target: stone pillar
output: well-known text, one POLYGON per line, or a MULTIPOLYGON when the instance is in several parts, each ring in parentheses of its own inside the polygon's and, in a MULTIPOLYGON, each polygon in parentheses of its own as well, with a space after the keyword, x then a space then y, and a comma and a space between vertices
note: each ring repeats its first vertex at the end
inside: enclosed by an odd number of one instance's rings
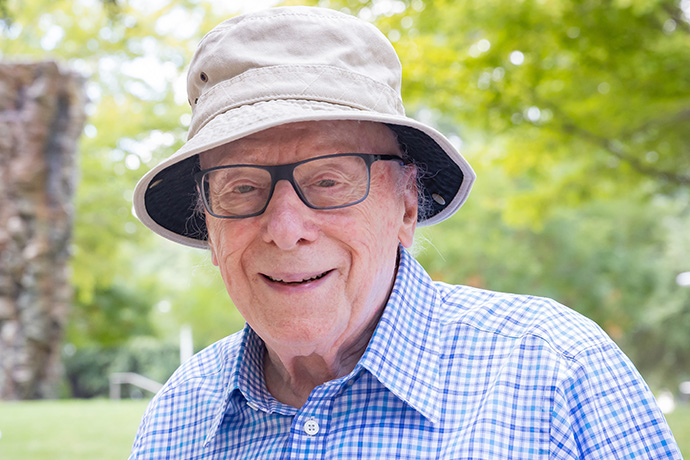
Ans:
POLYGON ((73 201, 76 175, 75 160, 78 140, 85 120, 85 81, 81 76, 61 70, 55 62, 25 63, 0 63, 0 399, 11 400, 55 397, 60 376, 60 352, 63 330, 72 297, 68 265, 74 209, 73 201))

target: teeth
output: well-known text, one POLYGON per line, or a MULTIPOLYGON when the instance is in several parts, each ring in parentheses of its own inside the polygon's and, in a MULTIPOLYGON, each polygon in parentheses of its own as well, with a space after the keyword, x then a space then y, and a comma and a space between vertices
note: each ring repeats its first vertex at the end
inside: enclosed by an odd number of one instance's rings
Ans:
POLYGON ((316 280, 321 278, 325 276, 328 272, 323 273, 310 278, 299 281, 288 282, 281 279, 272 277, 267 275, 267 276, 271 281, 283 283, 288 284, 300 284, 316 280))

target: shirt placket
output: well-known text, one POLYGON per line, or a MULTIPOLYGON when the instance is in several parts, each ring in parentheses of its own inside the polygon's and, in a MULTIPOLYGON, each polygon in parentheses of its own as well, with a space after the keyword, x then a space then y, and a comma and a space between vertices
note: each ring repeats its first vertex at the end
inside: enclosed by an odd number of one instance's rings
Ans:
POLYGON ((331 422, 330 418, 334 399, 342 387, 342 382, 335 381, 326 383, 314 389, 308 400, 293 419, 288 445, 287 454, 284 458, 295 459, 315 459, 326 458, 327 444, 331 422))

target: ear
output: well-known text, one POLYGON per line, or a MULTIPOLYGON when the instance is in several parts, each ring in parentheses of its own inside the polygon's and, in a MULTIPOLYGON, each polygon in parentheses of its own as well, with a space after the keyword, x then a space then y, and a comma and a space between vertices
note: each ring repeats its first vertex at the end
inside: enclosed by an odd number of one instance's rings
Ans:
POLYGON ((407 176, 406 181, 406 185, 403 191, 403 205, 404 213, 402 219, 398 237, 401 244, 407 249, 412 245, 417 221, 418 205, 418 193, 416 183, 416 166, 411 166, 406 172, 407 176))
POLYGON ((208 242, 212 257, 212 264, 215 266, 219 266, 218 260, 214 247, 211 243, 211 241, 209 238, 208 242))
MULTIPOLYGON (((211 232, 209 228, 209 214, 205 209, 203 210, 206 227, 206 233, 207 241, 211 254, 212 258, 212 262, 214 266, 218 266, 218 259, 216 253, 211 236, 211 232)), ((200 203, 201 197, 201 191, 198 184, 196 186, 196 191, 198 198, 198 206, 205 206, 200 203)), ((206 156, 200 153, 199 158, 200 163, 203 165, 203 160, 206 156)))
POLYGON ((207 241, 212 258, 212 262, 214 266, 219 266, 218 259, 215 248, 215 246, 211 237, 211 232, 208 227, 208 215, 206 215, 207 235, 207 241))

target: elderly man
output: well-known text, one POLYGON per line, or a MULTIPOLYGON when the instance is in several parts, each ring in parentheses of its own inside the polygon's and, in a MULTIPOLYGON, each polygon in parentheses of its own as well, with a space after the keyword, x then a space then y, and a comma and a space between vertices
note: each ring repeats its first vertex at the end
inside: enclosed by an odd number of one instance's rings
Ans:
POLYGON ((247 322, 245 329, 212 345, 183 365, 149 404, 134 444, 131 459, 340 458, 478 459, 531 458, 681 458, 674 439, 647 386, 627 358, 595 324, 552 300, 497 293, 433 282, 406 250, 412 243, 416 225, 436 224, 452 215, 465 202, 475 175, 467 163, 442 134, 405 116, 400 97, 400 65, 392 47, 376 28, 355 18, 325 9, 297 7, 272 9, 226 20, 203 39, 189 67, 188 88, 193 115, 187 144, 143 177, 135 192, 135 209, 142 222, 163 236, 182 244, 209 249, 234 303, 247 322))

